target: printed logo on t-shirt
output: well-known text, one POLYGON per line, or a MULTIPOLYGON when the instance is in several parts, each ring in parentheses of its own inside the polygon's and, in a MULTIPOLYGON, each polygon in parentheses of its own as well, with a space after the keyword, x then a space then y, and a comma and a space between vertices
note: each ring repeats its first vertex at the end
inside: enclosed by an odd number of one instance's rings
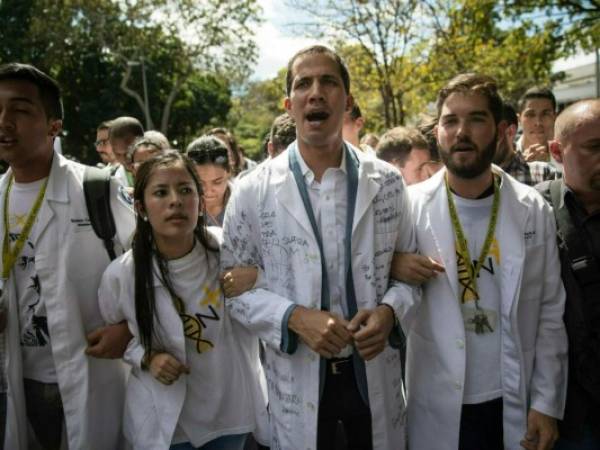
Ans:
MULTIPOLYGON (((41 297, 41 286, 39 278, 35 271, 35 259, 34 244, 29 240, 27 240, 20 255, 15 263, 14 269, 17 281, 26 281, 20 283, 23 290, 20 294, 21 310, 21 345, 29 347, 40 347, 48 345, 50 340, 47 317, 40 309, 41 297)), ((23 225, 22 215, 9 215, 9 224, 15 227, 23 225)), ((9 239, 12 245, 20 238, 20 233, 9 233, 9 239)))
POLYGON ((195 341, 196 345, 196 349, 198 353, 204 353, 213 349, 215 345, 209 340, 203 338, 203 332, 208 326, 211 321, 219 321, 220 317, 217 311, 221 308, 222 302, 222 296, 220 287, 218 285, 212 290, 209 285, 205 285, 202 289, 204 296, 197 302, 197 306, 203 311, 193 313, 193 315, 185 313, 180 315, 183 321, 184 327, 184 333, 186 337, 195 341))
MULTIPOLYGON (((462 303, 474 301, 477 297, 472 281, 472 277, 471 275, 474 271, 478 260, 472 260, 468 268, 463 257, 458 251, 456 252, 458 275, 458 279, 460 286, 460 298, 462 303)), ((500 263, 500 248, 495 238, 494 237, 489 251, 477 277, 479 279, 483 273, 487 273, 493 277, 496 275, 498 267, 500 263)), ((455 248, 458 248, 458 242, 455 243, 455 248)))

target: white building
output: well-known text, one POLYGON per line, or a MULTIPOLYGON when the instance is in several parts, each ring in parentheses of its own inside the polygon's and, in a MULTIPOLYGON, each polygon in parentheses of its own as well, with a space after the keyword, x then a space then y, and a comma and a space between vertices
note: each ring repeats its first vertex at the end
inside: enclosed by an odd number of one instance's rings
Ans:
POLYGON ((600 96, 598 89, 600 89, 598 80, 600 70, 598 58, 598 52, 594 53, 576 55, 572 57, 560 59, 554 62, 553 67, 553 73, 564 72, 566 76, 564 80, 558 83, 554 86, 553 91, 559 105, 567 105, 575 101, 588 98, 595 98, 600 96))

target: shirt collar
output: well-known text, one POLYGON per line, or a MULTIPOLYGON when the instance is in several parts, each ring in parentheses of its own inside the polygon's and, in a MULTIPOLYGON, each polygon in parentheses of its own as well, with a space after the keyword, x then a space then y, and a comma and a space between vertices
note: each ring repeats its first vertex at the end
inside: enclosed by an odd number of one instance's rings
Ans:
MULTIPOLYGON (((310 169, 304 160, 298 148, 298 161, 300 168, 302 174, 308 184, 312 184, 315 179, 313 171, 310 169)), ((342 150, 342 159, 340 165, 337 169, 340 169, 345 175, 347 174, 346 163, 346 156, 345 145, 343 145, 342 150)))

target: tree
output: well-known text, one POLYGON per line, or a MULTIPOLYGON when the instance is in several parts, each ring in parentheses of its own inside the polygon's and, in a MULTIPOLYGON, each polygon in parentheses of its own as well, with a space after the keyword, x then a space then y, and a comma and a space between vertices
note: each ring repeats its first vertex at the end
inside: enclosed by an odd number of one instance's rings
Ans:
POLYGON ((559 44, 555 38, 557 28, 555 24, 549 23, 538 25, 527 19, 514 24, 508 22, 497 2, 492 0, 475 0, 443 1, 426 0, 436 33, 427 43, 428 49, 426 58, 418 72, 420 80, 417 96, 427 100, 433 100, 435 94, 446 81, 458 73, 469 71, 485 73, 497 79, 504 97, 515 101, 527 88, 537 84, 552 84, 552 62, 563 55, 559 44))
MULTIPOLYGON (((34 64, 57 79, 62 87, 65 107, 65 147, 68 152, 87 162, 98 161, 91 144, 95 137, 95 129, 99 122, 121 115, 132 115, 153 126, 153 117, 158 118, 157 124, 173 140, 185 143, 192 134, 212 121, 223 121, 230 107, 230 80, 240 80, 251 65, 252 58, 244 56, 234 77, 224 77, 221 71, 233 64, 234 58, 231 53, 213 58, 213 65, 208 65, 209 54, 204 54, 206 65, 198 68, 199 58, 190 63, 187 58, 189 48, 179 36, 166 33, 149 14, 150 2, 114 2, 110 0, 3 0, 0 4, 0 62, 20 61, 34 64), (143 56, 147 85, 147 103, 139 93, 143 91, 142 68, 126 63, 139 60, 143 56), (127 95, 120 89, 125 78, 125 87, 142 99, 143 109, 136 95, 127 95)), ((165 1, 157 1, 156 5, 166 5, 165 1)))
POLYGON ((373 67, 373 74, 382 103, 385 127, 390 127, 404 122, 405 116, 404 100, 405 88, 410 83, 410 79, 403 76, 402 65, 406 62, 411 46, 420 34, 420 28, 413 26, 420 12, 420 2, 416 0, 375 0, 371 1, 357 0, 289 0, 290 6, 301 10, 313 19, 307 23, 299 24, 309 34, 316 33, 321 36, 332 36, 338 39, 342 39, 351 45, 356 44, 362 49, 362 53, 373 67))
POLYGON ((274 78, 267 80, 250 82, 243 94, 234 99, 233 106, 229 118, 229 125, 232 129, 237 139, 251 157, 258 160, 265 156, 260 153, 263 139, 270 130, 273 121, 276 117, 284 112, 283 101, 285 97, 285 79, 286 69, 281 69, 274 78))
POLYGON ((557 26, 559 32, 555 36, 562 44, 567 51, 572 52, 580 48, 587 50, 592 50, 600 47, 600 0, 503 0, 506 13, 514 17, 519 17, 527 13, 537 20, 545 20, 557 26))

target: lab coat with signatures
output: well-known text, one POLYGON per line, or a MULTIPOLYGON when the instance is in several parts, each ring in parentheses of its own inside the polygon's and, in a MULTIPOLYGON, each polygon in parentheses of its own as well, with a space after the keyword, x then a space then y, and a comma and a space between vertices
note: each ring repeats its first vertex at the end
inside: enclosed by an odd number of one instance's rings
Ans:
MULTIPOLYGON (((318 310, 321 306, 321 264, 318 246, 293 175, 289 168, 288 150, 261 166, 239 181, 229 202, 225 218, 222 251, 222 266, 258 265, 262 272, 262 280, 257 288, 229 301, 232 316, 266 344, 265 365, 269 397, 271 428, 271 448, 276 449, 316 449, 320 356, 301 341, 293 354, 282 353, 282 318, 290 305, 295 304, 318 310)), ((405 187, 398 172, 387 163, 365 158, 358 150, 353 150, 359 159, 358 186, 352 234, 352 269, 358 309, 371 309, 384 302, 392 306, 397 316, 401 318, 414 302, 415 289, 388 279, 393 251, 414 251, 415 244, 405 187)), ((399 351, 387 345, 382 353, 366 364, 367 385, 372 418, 373 444, 376 450, 405 448, 405 402, 402 385, 399 351)))

